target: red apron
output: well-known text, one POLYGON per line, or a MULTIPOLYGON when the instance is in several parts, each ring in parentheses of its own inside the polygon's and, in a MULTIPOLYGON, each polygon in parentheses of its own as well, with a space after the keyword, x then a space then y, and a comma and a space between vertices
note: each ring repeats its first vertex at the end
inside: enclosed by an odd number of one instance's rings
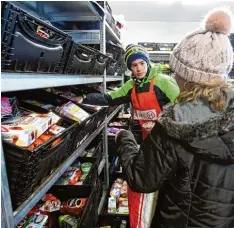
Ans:
MULTIPOLYGON (((148 134, 152 129, 161 111, 159 104, 154 91, 154 77, 150 83, 150 88, 148 92, 140 93, 136 93, 136 85, 133 86, 131 97, 132 102, 135 116, 138 118, 143 134, 143 139, 145 139, 148 134)), ((149 228, 154 214, 156 205, 157 193, 153 193, 145 194, 133 192, 129 187, 128 190, 128 194, 129 212, 130 222, 131 228, 149 228)))

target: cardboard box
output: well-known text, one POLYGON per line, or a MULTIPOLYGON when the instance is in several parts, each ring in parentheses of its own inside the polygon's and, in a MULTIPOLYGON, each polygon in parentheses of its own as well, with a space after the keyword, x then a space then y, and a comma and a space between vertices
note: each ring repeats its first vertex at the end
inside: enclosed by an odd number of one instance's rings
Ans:
POLYGON ((58 122, 60 118, 60 117, 55 114, 51 112, 47 114, 32 113, 28 115, 11 118, 3 122, 2 121, 1 130, 3 140, 18 146, 23 147, 27 147, 30 145, 38 138, 52 125, 58 122))

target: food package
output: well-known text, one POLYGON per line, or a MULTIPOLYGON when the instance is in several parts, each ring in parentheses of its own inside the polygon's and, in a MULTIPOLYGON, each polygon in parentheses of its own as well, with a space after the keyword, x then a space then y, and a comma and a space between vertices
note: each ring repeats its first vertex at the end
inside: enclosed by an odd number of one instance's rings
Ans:
POLYGON ((80 169, 78 168, 73 167, 69 167, 63 174, 55 184, 56 185, 76 185, 80 180, 82 176, 82 173, 80 169))
POLYGON ((65 130, 65 128, 57 125, 55 124, 51 126, 48 131, 49 131, 49 133, 56 135, 60 133, 65 130))
POLYGON ((42 211, 50 212, 59 211, 61 206, 61 201, 51 194, 46 194, 42 199, 43 202, 44 200, 44 203, 40 209, 42 211))
POLYGON ((3 122, 2 121, 1 131, 3 140, 18 146, 25 147, 27 147, 33 143, 38 138, 52 125, 58 122, 60 118, 60 117, 55 114, 51 112, 47 114, 32 113, 28 115, 11 118, 3 122))
POLYGON ((122 214, 129 214, 128 199, 129 198, 119 198, 118 201, 118 205, 117 212, 115 213, 122 214))
POLYGON ((81 169, 84 174, 88 174, 93 164, 90 162, 86 162, 81 164, 81 169))
POLYGON ((58 220, 59 222, 59 224, 60 228, 78 228, 79 224, 79 222, 80 218, 78 217, 67 215, 60 215, 58 220))
POLYGON ((48 224, 48 217, 47 215, 37 214, 33 214, 35 215, 31 215, 24 226, 24 228, 43 228, 46 224, 47 222, 48 224))
POLYGON ((35 101, 37 100, 28 99, 30 100, 24 100, 24 102, 37 106, 48 110, 52 110, 56 107, 54 105, 50 104, 46 104, 40 101, 35 101))
POLYGON ((128 194, 128 188, 127 183, 128 182, 124 181, 121 187, 121 191, 120 196, 126 198, 128 194))
POLYGON ((1 97, 1 113, 2 117, 4 115, 11 115, 12 113, 12 106, 9 98, 5 97, 1 97))
POLYGON ((60 209, 60 212, 63 214, 68 214, 81 216, 84 209, 86 205, 88 199, 86 198, 74 198, 76 199, 71 199, 62 203, 62 205, 60 209))
POLYGON ((119 198, 121 194, 121 187, 122 185, 118 183, 113 183, 110 191, 110 196, 117 198, 119 198))
POLYGON ((116 213, 117 209, 117 201, 115 197, 109 197, 108 200, 108 213, 116 213))
POLYGON ((87 151, 85 151, 84 156, 85 157, 93 157, 94 155, 95 149, 97 148, 94 147, 92 148, 87 151))
POLYGON ((89 117, 89 114, 82 109, 78 106, 72 103, 73 102, 69 102, 58 108, 57 109, 58 113, 59 113, 64 116, 71 119, 76 121, 80 123, 89 117))

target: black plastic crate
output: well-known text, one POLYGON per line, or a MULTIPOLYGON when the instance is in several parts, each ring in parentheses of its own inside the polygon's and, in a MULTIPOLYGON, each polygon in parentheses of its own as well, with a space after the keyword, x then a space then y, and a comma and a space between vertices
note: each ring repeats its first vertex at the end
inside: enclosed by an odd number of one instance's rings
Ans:
POLYGON ((71 41, 71 37, 62 31, 43 21, 14 6, 12 3, 4 2, 2 5, 2 27, 1 35, 2 39, 1 44, 1 59, 2 63, 1 70, 11 72, 28 72, 51 73, 62 73, 67 58, 68 58, 71 41), (46 30, 49 37, 45 38, 37 34, 40 29, 46 30))
MULTIPOLYGON (((43 182, 46 177, 52 173, 55 168, 56 168, 68 157, 72 147, 72 142, 75 129, 75 125, 70 125, 72 126, 68 127, 62 132, 55 136, 32 151, 3 141, 3 146, 6 160, 6 164, 11 195, 13 207, 14 209, 30 196, 31 193, 43 182), (52 148, 51 146, 58 138, 62 138, 62 141, 52 148)), ((64 123, 66 127, 68 123, 64 123)))
MULTIPOLYGON (((44 110, 44 112, 47 112, 47 110, 40 107, 36 107, 35 105, 24 102, 23 100, 33 99, 34 100, 44 102, 47 104, 51 104, 55 106, 60 106, 68 102, 68 99, 65 98, 47 91, 43 89, 39 89, 35 90, 21 91, 14 93, 20 100, 20 103, 23 108, 36 110, 36 109, 40 110, 44 110)), ((101 113, 97 112, 95 113, 91 113, 90 116, 83 121, 79 123, 73 120, 66 118, 65 119, 71 123, 76 124, 76 126, 74 134, 72 143, 73 145, 72 150, 69 152, 71 153, 79 146, 80 146, 87 137, 93 133, 93 132, 101 123, 101 122, 98 118, 100 117, 105 118, 101 114, 106 110, 101 110, 101 113)), ((82 104, 75 104, 83 108, 82 104)), ((85 111, 89 112, 88 111, 87 108, 85 111)))
POLYGON ((96 53, 96 57, 92 69, 90 69, 90 74, 96 75, 100 75, 104 74, 104 72, 107 66, 109 59, 110 58, 106 55, 95 49, 91 48, 89 49, 91 49, 96 53))
POLYGON ((157 43, 153 42, 139 42, 138 44, 142 46, 148 51, 157 51, 157 43))
POLYGON ((118 62, 120 62, 122 57, 124 53, 124 52, 123 48, 119 47, 119 46, 114 44, 110 42, 106 42, 106 51, 107 53, 111 53, 113 55, 113 59, 114 59, 118 62))
MULTIPOLYGON (((93 188, 88 190, 84 188, 79 190, 79 186, 69 186, 69 188, 60 188, 62 187, 57 188, 54 185, 47 193, 51 193, 61 200, 62 202, 73 198, 88 198, 88 200, 82 214, 78 227, 83 228, 90 228, 95 227, 98 221, 98 202, 100 201, 100 197, 102 190, 102 186, 101 181, 97 178, 97 183, 93 188), (92 216, 92 219, 89 217, 92 216)), ((57 228, 59 227, 58 220, 59 213, 57 213, 57 217, 54 224, 52 228, 57 228)))
POLYGON ((64 72, 66 74, 90 74, 91 71, 95 63, 97 57, 97 53, 94 50, 80 44, 75 43, 73 42, 71 50, 64 72))
POLYGON ((110 58, 108 62, 106 73, 108 75, 112 76, 116 76, 118 74, 119 68, 117 61, 111 58, 110 58))
POLYGON ((174 48, 176 44, 174 43, 157 43, 157 50, 160 51, 172 51, 174 48))

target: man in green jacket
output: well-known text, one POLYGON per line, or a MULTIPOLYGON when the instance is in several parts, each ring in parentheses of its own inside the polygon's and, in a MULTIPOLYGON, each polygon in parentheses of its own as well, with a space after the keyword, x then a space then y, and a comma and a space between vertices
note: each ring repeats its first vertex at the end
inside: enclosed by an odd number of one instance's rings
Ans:
MULTIPOLYGON (((137 117, 142 128, 143 138, 146 137, 153 127, 159 115, 163 108, 163 106, 170 102, 174 102, 180 91, 174 79, 161 73, 161 66, 151 63, 147 52, 141 45, 129 45, 126 50, 125 61, 128 69, 132 71, 132 78, 117 90, 106 94, 100 94, 96 93, 88 94, 83 101, 83 103, 97 105, 108 105, 112 106, 131 102, 133 106, 135 116, 137 117)), ((152 218, 153 217, 156 205, 157 192, 145 194, 134 192, 129 188, 128 191, 129 213, 131 228, 138 228, 136 227, 147 228, 150 226, 152 218)))

